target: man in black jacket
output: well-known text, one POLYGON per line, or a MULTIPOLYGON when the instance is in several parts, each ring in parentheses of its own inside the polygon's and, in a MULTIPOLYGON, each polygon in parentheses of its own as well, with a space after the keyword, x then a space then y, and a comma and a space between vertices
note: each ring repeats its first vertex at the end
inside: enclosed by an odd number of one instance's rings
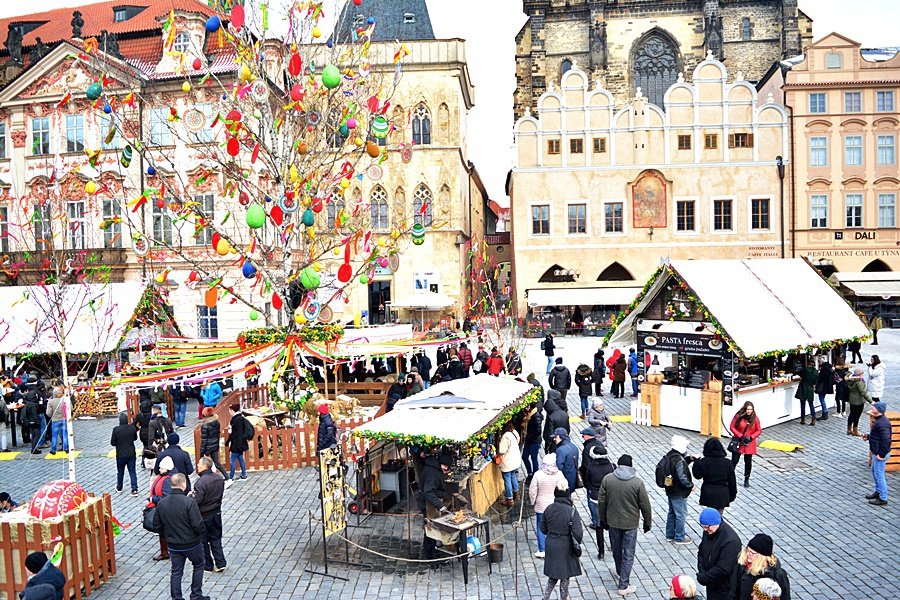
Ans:
POLYGON ((735 531, 726 523, 722 521, 720 513, 715 508, 706 508, 701 512, 699 520, 704 532, 699 546, 697 560, 697 582, 706 587, 706 600, 732 600, 731 584, 737 565, 737 559, 743 545, 735 531))
MULTIPOLYGON (((421 478, 421 496, 419 502, 423 515, 428 519, 439 517, 444 506, 448 494, 445 483, 445 479, 452 461, 448 455, 443 454, 439 457, 429 456, 424 459, 421 478)), ((436 542, 425 533, 423 541, 423 559, 428 560, 436 558, 436 542)))
POLYGON ((542 407, 540 403, 536 402, 529 409, 525 414, 522 425, 525 431, 522 454, 526 469, 527 476, 525 481, 526 485, 530 484, 534 474, 540 469, 540 464, 538 458, 538 454, 540 449, 542 436, 542 429, 544 418, 542 407))
POLYGON ((225 486, 225 479, 221 474, 212 471, 213 461, 209 456, 204 456, 199 460, 197 469, 199 476, 194 486, 193 496, 197 503, 204 523, 205 531, 201 541, 205 558, 205 571, 223 572, 226 567, 226 560, 222 545, 222 537, 223 527, 221 513, 221 509, 225 486))
POLYGON ((136 472, 136 454, 134 444, 138 436, 136 426, 128 423, 128 414, 123 412, 119 414, 119 425, 114 428, 111 435, 111 445, 115 448, 117 472, 117 478, 116 491, 121 492, 123 488, 124 473, 127 466, 129 474, 132 496, 138 496, 138 488, 136 472))
POLYGON ((161 531, 167 542, 172 566, 170 582, 170 591, 172 600, 184 600, 182 593, 182 578, 186 560, 190 560, 193 568, 191 583, 191 600, 207 600, 202 591, 203 578, 205 559, 201 542, 204 530, 203 520, 196 500, 186 495, 186 476, 180 472, 171 477, 171 494, 162 498, 157 504, 153 522, 154 527, 161 531))
POLYGON ((25 568, 29 576, 25 589, 20 596, 25 600, 36 598, 51 598, 55 600, 61 600, 66 582, 66 577, 59 569, 50 562, 46 554, 40 550, 29 554, 25 559, 25 568))
POLYGON ((556 447, 556 443, 553 436, 554 432, 557 428, 562 428, 569 432, 570 428, 568 413, 559 407, 552 399, 552 395, 548 395, 548 399, 545 404, 546 414, 543 437, 545 444, 545 455, 555 451, 556 447))
POLYGON ((426 389, 430 386, 430 382, 432 363, 429 357, 425 353, 424 349, 419 349, 418 354, 414 354, 412 363, 417 369, 424 382, 424 388, 426 389))
POLYGON ((572 377, 568 368, 564 366, 562 357, 557 357, 555 365, 548 375, 548 386, 552 389, 559 391, 564 402, 566 400, 568 392, 572 384, 572 377))
POLYGON ((672 436, 671 444, 672 448, 664 457, 668 462, 670 476, 666 481, 667 485, 671 479, 671 485, 664 486, 669 506, 666 525, 666 539, 680 545, 690 544, 691 540, 685 536, 685 522, 687 511, 687 498, 691 493, 694 487, 688 465, 694 459, 685 455, 689 442, 686 438, 677 434, 672 436))
POLYGON ((180 437, 178 433, 173 432, 168 434, 167 439, 168 447, 158 455, 155 463, 153 472, 159 475, 159 466, 160 460, 167 456, 172 459, 176 472, 186 475, 186 491, 191 492, 191 484, 190 480, 187 476, 194 472, 193 462, 189 453, 188 453, 179 446, 180 441, 180 437))
POLYGON ((882 506, 888 505, 888 489, 885 476, 885 469, 888 457, 891 450, 892 428, 889 419, 884 415, 887 409, 885 400, 878 400, 867 413, 874 418, 869 434, 863 434, 863 439, 868 441, 870 451, 872 455, 872 472, 876 491, 866 497, 871 505, 882 506))

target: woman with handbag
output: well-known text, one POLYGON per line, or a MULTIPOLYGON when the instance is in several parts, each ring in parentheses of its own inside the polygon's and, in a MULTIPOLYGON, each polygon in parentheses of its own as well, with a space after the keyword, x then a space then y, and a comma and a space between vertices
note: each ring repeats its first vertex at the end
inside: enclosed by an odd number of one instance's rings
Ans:
POLYGON ((558 582, 560 586, 560 600, 568 600, 569 579, 582 574, 579 558, 581 554, 581 544, 583 537, 583 528, 580 517, 569 495, 567 481, 560 478, 554 491, 554 501, 544 511, 540 529, 546 535, 544 573, 549 579, 542 598, 548 600, 558 582))
POLYGON ((734 437, 730 443, 728 449, 732 454, 732 465, 736 468, 741 456, 744 456, 744 488, 750 488, 749 481, 752 469, 752 458, 757 452, 757 438, 761 435, 762 428, 755 412, 755 406, 751 401, 747 401, 735 415, 730 424, 730 431, 734 437))

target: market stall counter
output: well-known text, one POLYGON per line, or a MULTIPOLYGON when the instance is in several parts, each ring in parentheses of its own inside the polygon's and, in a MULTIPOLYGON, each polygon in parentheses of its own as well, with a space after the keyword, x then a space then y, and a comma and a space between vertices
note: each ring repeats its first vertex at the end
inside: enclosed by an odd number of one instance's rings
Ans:
POLYGON ((814 269, 801 259, 705 260, 675 261, 660 267, 635 300, 615 320, 605 345, 616 347, 636 346, 643 399, 651 403, 652 424, 671 426, 718 436, 726 432, 733 416, 747 400, 753 402, 761 421, 769 426, 800 417, 800 402, 795 399, 803 369, 841 361, 846 343, 866 339, 868 331, 849 305, 814 269))

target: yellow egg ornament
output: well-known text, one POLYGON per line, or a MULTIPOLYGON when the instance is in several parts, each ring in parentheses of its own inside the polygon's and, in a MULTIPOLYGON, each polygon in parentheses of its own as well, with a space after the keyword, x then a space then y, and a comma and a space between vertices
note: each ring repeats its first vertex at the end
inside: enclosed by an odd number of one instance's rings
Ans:
POLYGON ((334 256, 340 256, 341 250, 340 252, 340 248, 335 247, 332 252, 334 256))
POLYGON ((240 76, 241 81, 245 82, 249 82, 254 80, 255 78, 252 73, 248 65, 244 64, 241 69, 240 76))
POLYGON ((155 277, 157 284, 161 284, 165 282, 165 277, 163 273, 158 273, 155 277))
POLYGON ((185 93, 189 93, 191 90, 191 85, 189 81, 184 81, 182 84, 182 91, 185 93))
POLYGON ((308 321, 302 312, 303 311, 299 311, 295 313, 294 318, 295 322, 299 325, 303 325, 308 321))
POLYGON ((88 181, 85 185, 85 192, 90 195, 91 195, 95 194, 97 190, 97 186, 95 182, 93 181, 88 181))
POLYGON ((312 38, 317 39, 321 37, 321 29, 317 26, 315 26, 312 30, 312 38))
POLYGON ((222 256, 227 255, 231 249, 229 244, 225 239, 220 239, 217 244, 215 248, 216 253, 222 256))
POLYGON ((341 180, 340 185, 341 189, 344 190, 348 189, 350 185, 350 181, 346 178, 341 180))
POLYGON ((291 165, 289 172, 290 176, 291 182, 294 183, 299 180, 299 173, 297 168, 296 165, 291 165))

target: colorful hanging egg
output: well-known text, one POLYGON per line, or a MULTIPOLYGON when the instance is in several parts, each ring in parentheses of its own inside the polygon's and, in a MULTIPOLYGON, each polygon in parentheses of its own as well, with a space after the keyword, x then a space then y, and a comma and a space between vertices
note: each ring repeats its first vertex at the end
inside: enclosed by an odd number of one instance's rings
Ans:
POLYGON ((380 154, 380 150, 379 145, 372 141, 368 141, 366 144, 366 153, 372 158, 377 158, 380 154))
POLYGON ((283 301, 277 293, 273 293, 271 302, 272 306, 275 310, 281 310, 283 306, 283 301))
POLYGON ((327 89, 333 89, 339 86, 341 81, 341 75, 339 69, 334 65, 329 64, 324 67, 321 77, 322 83, 327 89))
POLYGON ((209 308, 213 308, 217 306, 218 294, 215 288, 210 288, 205 292, 204 301, 205 305, 209 308))
POLYGON ((246 220, 247 225, 252 229, 261 229, 265 224, 266 212, 262 205, 253 202, 247 209, 246 220))
POLYGON ((317 289, 321 283, 321 279, 318 273, 313 268, 306 267, 301 271, 300 280, 301 284, 305 289, 310 290, 317 289))
POLYGON ((250 261, 246 261, 242 267, 242 274, 245 278, 250 279, 256 276, 257 270, 250 261))
POLYGON ((302 218, 303 225, 307 227, 312 227, 315 222, 315 217, 313 211, 308 208, 304 212, 302 218))
POLYGON ((270 216, 273 221, 275 225, 280 227, 283 223, 284 213, 279 205, 275 204, 272 208, 270 212, 270 216))
POLYGON ((259 319, 259 314, 255 309, 251 309, 251 310, 249 314, 249 318, 251 321, 255 321, 259 319))
POLYGON ((217 31, 221 26, 221 22, 219 16, 215 15, 209 17, 206 23, 205 27, 207 32, 213 33, 217 31))
POLYGON ((384 138, 389 134, 390 126, 387 120, 384 116, 378 115, 372 120, 372 132, 375 137, 380 138, 384 138))
POLYGON ((88 86, 85 92, 87 99, 93 102, 99 98, 103 92, 103 88, 101 82, 94 82, 88 86))
POLYGON ((241 4, 237 4, 231 9, 230 22, 233 27, 240 30, 243 26, 245 19, 245 12, 243 7, 241 4))

